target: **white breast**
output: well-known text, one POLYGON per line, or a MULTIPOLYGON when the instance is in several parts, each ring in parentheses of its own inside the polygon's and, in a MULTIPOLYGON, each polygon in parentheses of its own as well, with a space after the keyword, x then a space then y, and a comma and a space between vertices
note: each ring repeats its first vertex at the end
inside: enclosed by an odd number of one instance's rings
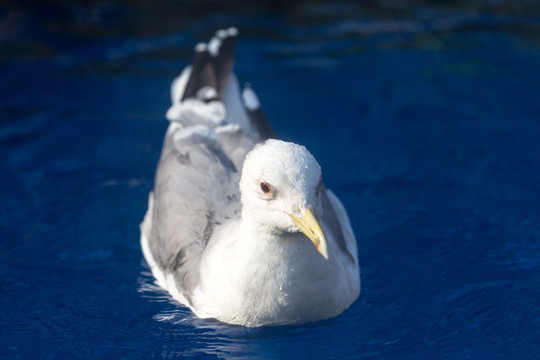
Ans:
MULTIPOLYGON (((286 237, 271 237, 258 234, 246 234, 246 229, 240 230, 236 222, 218 230, 213 238, 220 238, 219 242, 210 242, 201 262, 201 284, 194 294, 193 311, 200 317, 213 317, 222 321, 250 326, 288 324, 319 320, 337 315, 349 306, 358 297, 359 287, 359 277, 355 266, 344 267, 342 263, 330 260, 325 260, 303 234, 296 233, 286 237), (243 232, 242 236, 236 236, 243 232)), ((331 248, 331 255, 336 256, 339 250, 331 248)))

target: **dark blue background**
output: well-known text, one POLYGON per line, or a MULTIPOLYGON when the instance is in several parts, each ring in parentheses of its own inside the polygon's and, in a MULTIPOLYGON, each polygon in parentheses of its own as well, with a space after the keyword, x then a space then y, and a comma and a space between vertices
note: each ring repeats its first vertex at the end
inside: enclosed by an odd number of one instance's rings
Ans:
POLYGON ((540 170, 540 5, 533 1, 365 1, 362 6, 349 2, 246 2, 58 1, 3 1, 0 10, 0 359, 98 358, 117 359, 196 357, 416 359, 533 359, 540 355, 540 170), (189 61, 192 47, 222 26, 236 25, 241 32, 236 54, 236 70, 241 82, 251 81, 279 137, 306 145, 321 163, 326 184, 336 192, 346 206, 358 240, 362 275, 362 295, 350 309, 336 319, 295 327, 247 329, 196 318, 155 286, 141 256, 138 226, 143 217, 167 121, 170 82, 189 61))

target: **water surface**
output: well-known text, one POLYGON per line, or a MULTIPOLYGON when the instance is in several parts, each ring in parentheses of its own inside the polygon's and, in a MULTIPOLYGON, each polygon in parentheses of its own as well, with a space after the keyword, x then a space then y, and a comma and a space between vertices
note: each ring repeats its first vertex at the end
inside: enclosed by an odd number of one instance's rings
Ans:
POLYGON ((540 354, 540 104, 538 94, 540 59, 540 7, 533 1, 479 1, 432 5, 410 1, 368 2, 360 7, 350 2, 273 3, 203 3, 97 1, 89 2, 14 2, 0 5, 0 265, 1 277, 0 358, 218 358, 455 359, 532 359, 540 354), (221 27, 235 25, 241 30, 236 53, 236 70, 240 81, 252 83, 278 136, 307 146, 320 162, 326 184, 344 201, 358 240, 362 279, 362 296, 348 311, 333 319, 303 326, 249 329, 198 319, 155 286, 141 255, 138 226, 144 215, 165 128, 170 82, 189 62, 192 47, 221 27))

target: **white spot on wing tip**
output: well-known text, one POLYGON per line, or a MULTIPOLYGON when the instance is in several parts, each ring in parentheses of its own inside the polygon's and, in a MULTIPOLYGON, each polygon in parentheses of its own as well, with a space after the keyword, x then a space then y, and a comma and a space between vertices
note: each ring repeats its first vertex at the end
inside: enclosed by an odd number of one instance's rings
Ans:
POLYGON ((222 41, 219 37, 213 37, 210 41, 208 45, 208 49, 209 53, 213 56, 217 56, 219 53, 219 48, 221 47, 222 41))
POLYGON ((208 46, 206 43, 202 42, 200 43, 198 43, 195 47, 195 51, 198 52, 202 52, 207 50, 208 46))
POLYGON ((239 32, 237 28, 235 27, 231 27, 227 29, 221 29, 216 32, 216 36, 220 38, 220 39, 224 39, 228 37, 232 37, 237 36, 239 32))
POLYGON ((217 98, 218 94, 216 90, 216 89, 213 88, 208 86, 205 86, 198 90, 196 96, 198 99, 205 100, 209 100, 217 98))
POLYGON ((223 29, 221 29, 216 32, 216 36, 222 39, 226 38, 228 34, 227 30, 223 29))
POLYGON ((242 97, 245 105, 248 110, 252 111, 257 109, 260 107, 260 103, 258 98, 254 90, 250 87, 245 87, 242 92, 242 97))

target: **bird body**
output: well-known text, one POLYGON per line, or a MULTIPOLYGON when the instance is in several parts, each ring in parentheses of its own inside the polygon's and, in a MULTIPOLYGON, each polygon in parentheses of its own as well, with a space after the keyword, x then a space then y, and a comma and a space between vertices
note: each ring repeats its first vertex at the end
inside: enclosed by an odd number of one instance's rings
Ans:
POLYGON ((172 93, 173 105, 166 115, 171 122, 166 135, 147 214, 141 226, 141 242, 144 255, 159 285, 198 316, 246 326, 297 324, 336 316, 350 306, 360 294, 360 282, 356 241, 346 211, 337 197, 322 184, 320 165, 303 146, 269 138, 273 133, 262 112, 255 94, 248 86, 240 97, 239 87, 232 71, 232 51, 237 31, 232 28, 217 33, 208 46, 198 44, 193 62, 173 84, 172 93))

